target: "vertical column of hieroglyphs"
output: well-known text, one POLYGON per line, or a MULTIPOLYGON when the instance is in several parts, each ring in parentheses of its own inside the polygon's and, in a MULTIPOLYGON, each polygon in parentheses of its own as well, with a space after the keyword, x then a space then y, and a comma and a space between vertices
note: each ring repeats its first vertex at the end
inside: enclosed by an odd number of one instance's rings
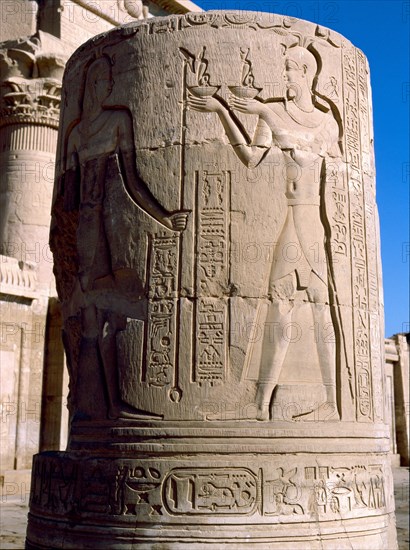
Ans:
POLYGON ((369 73, 365 56, 357 49, 357 56, 360 130, 361 138, 362 168, 364 187, 365 213, 366 240, 368 283, 370 335, 370 347, 372 378, 374 420, 381 420, 383 416, 383 397, 381 363, 381 332, 379 314, 379 280, 378 275, 377 244, 378 240, 376 230, 378 223, 376 214, 375 191, 375 182, 372 135, 372 123, 370 110, 371 102, 368 83, 369 79, 369 73))
POLYGON ((332 190, 332 194, 334 209, 332 213, 330 222, 333 236, 332 243, 332 252, 338 262, 343 261, 343 265, 349 257, 349 249, 348 244, 349 240, 348 213, 348 199, 347 182, 344 176, 341 165, 335 162, 332 162, 327 164, 327 181, 332 190))
POLYGON ((361 154, 361 143, 359 121, 359 108, 358 75, 356 57, 356 49, 352 47, 345 47, 343 51, 343 78, 345 117, 345 145, 348 164, 350 211, 351 241, 352 273, 353 336, 355 352, 355 368, 357 401, 356 405, 357 419, 361 421, 372 420, 371 370, 369 348, 370 342, 368 309, 367 268, 364 199, 361 154))
POLYGON ((222 171, 214 173, 204 170, 196 173, 196 272, 195 276, 196 282, 195 333, 194 371, 193 379, 200 384, 207 381, 211 384, 225 379, 225 375, 227 352, 227 301, 222 297, 229 284, 229 242, 230 172, 222 171))
POLYGON ((178 268, 179 246, 178 237, 163 233, 158 233, 151 239, 150 248, 150 280, 148 314, 148 320, 146 330, 146 365, 145 380, 149 386, 160 387, 171 387, 176 373, 177 303, 178 268))

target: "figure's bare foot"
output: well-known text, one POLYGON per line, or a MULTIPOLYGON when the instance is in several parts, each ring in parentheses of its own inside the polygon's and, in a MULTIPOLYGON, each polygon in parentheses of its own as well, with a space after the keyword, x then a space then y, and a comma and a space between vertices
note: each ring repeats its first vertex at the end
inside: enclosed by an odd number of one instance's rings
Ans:
POLYGON ((313 422, 315 421, 319 422, 328 421, 336 421, 340 420, 340 416, 335 402, 330 402, 326 401, 317 407, 313 407, 305 412, 292 416, 292 419, 296 421, 309 421, 313 422))
MULTIPOLYGON (((253 422, 259 420, 259 416, 260 412, 255 404, 247 404, 247 405, 229 408, 225 409, 226 408, 222 407, 218 410, 210 412, 211 411, 204 412, 204 418, 209 421, 237 421, 235 420, 251 421, 253 422)), ((269 419, 269 415, 264 419, 269 419)))
POLYGON ((82 272, 78 274, 80 285, 82 291, 85 292, 89 290, 90 282, 90 276, 88 272, 82 272))
POLYGON ((257 389, 255 400, 257 407, 257 412, 256 419, 259 421, 266 421, 270 420, 270 404, 272 397, 276 384, 268 383, 259 383, 257 389))
POLYGON ((139 419, 143 418, 162 419, 163 417, 162 415, 158 415, 145 411, 140 410, 133 407, 125 403, 122 402, 111 406, 108 413, 108 417, 110 420, 127 419, 139 419))
POLYGON ((257 413, 256 420, 261 421, 266 421, 270 420, 269 408, 267 407, 265 408, 259 408, 257 413))
POLYGON ((95 279, 93 283, 93 290, 113 290, 115 286, 114 280, 111 274, 95 279))

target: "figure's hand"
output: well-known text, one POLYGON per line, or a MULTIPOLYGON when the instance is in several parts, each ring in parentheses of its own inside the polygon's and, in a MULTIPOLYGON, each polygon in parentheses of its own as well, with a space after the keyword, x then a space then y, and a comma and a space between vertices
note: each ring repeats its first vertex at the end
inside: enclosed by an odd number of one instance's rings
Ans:
POLYGON ((228 101, 229 106, 233 109, 238 111, 242 113, 249 114, 261 115, 263 111, 263 107, 264 107, 263 103, 255 99, 240 98, 231 94, 228 101))
POLYGON ((216 98, 212 97, 198 97, 191 95, 193 94, 188 94, 187 101, 188 107, 193 110, 201 112, 218 112, 221 108, 221 104, 216 98))
POLYGON ((168 228, 177 231, 181 231, 185 230, 187 223, 188 216, 189 212, 185 211, 180 211, 175 213, 174 213, 169 216, 165 218, 164 223, 168 228))

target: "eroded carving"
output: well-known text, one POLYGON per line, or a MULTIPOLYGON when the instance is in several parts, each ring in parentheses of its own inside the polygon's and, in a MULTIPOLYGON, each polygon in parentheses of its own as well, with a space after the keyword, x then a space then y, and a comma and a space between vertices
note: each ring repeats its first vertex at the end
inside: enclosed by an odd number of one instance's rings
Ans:
MULTIPOLYGON (((350 48, 344 51, 343 60, 343 66, 345 78, 344 90, 345 120, 345 137, 346 151, 350 166, 350 219, 352 235, 351 245, 352 269, 352 284, 353 304, 355 308, 353 324, 356 366, 357 401, 357 418, 363 420, 370 420, 373 414, 372 407, 371 373, 369 341, 369 319, 367 311, 369 306, 368 289, 368 269, 366 255, 366 239, 363 182, 360 135, 360 94, 363 102, 363 92, 359 93, 356 55, 356 51, 350 48)), ((363 88, 363 78, 361 78, 361 85, 363 88)))
MULTIPOLYGON (((125 108, 104 107, 104 103, 112 92, 113 84, 110 58, 103 56, 91 62, 87 68, 81 117, 70 130, 66 139, 66 166, 61 180, 59 192, 64 201, 63 211, 79 211, 76 239, 78 258, 78 290, 73 291, 81 296, 77 301, 77 308, 81 308, 82 334, 78 370, 87 369, 90 361, 101 363, 108 400, 108 417, 113 418, 140 415, 141 411, 136 410, 122 401, 119 386, 116 352, 116 333, 125 329, 127 316, 97 304, 99 296, 111 290, 124 295, 130 292, 144 292, 144 284, 128 266, 117 265, 116 251, 112 244, 114 238, 109 211, 104 201, 108 193, 108 186, 117 180, 124 185, 133 201, 165 228, 176 231, 184 230, 188 214, 181 212, 170 213, 166 211, 153 196, 137 172, 132 118, 130 112, 125 108)), ((141 301, 134 306, 134 318, 146 319, 146 305, 141 301)), ((156 373, 148 375, 153 383, 163 383, 164 371, 158 372, 152 367, 156 373)), ((159 275, 161 260, 154 249, 154 272, 159 275)), ((152 323, 159 305, 155 303, 152 307, 152 323)), ((87 398, 84 394, 79 403, 81 417, 81 408, 87 398)), ((160 285, 154 291, 154 298, 158 298, 159 289, 160 285)), ((77 384, 77 393, 81 392, 80 384, 77 384)), ((150 351, 151 355, 155 354, 155 349, 150 351)), ((151 329, 153 337, 156 329, 151 329)))
POLYGON ((179 256, 178 238, 158 235, 152 241, 151 245, 150 298, 148 312, 146 382, 150 385, 158 387, 171 386, 175 378, 176 361, 177 305, 178 260, 179 256))
POLYGON ((36 475, 31 498, 31 505, 34 509, 49 512, 53 510, 59 514, 87 512, 96 518, 102 518, 106 515, 145 518, 150 521, 155 521, 155 515, 180 516, 192 516, 204 519, 217 516, 253 516, 261 518, 296 516, 314 513, 328 519, 341 516, 348 518, 367 510, 383 510, 387 505, 384 470, 382 464, 332 465, 328 464, 320 466, 309 463, 303 468, 278 466, 276 461, 272 467, 265 466, 256 473, 247 467, 183 467, 164 472, 158 464, 127 459, 110 462, 105 459, 82 460, 74 459, 57 460, 53 457, 46 457, 40 461, 36 459, 34 466, 36 475))
POLYGON ((355 509, 366 508, 372 509, 377 508, 382 508, 386 505, 383 470, 381 465, 371 465, 367 466, 360 465, 352 467, 311 467, 305 469, 305 479, 314 479, 314 498, 311 505, 315 511, 319 511, 323 514, 346 514, 355 509))
POLYGON ((204 468, 195 470, 183 469, 177 469, 170 473, 164 483, 164 500, 169 513, 179 515, 197 515, 208 514, 223 515, 250 515, 256 512, 260 490, 258 477, 248 469, 234 468, 230 469, 214 468, 204 468))
POLYGON ((276 471, 277 475, 274 479, 266 481, 264 485, 264 515, 268 516, 289 515, 299 515, 304 513, 303 505, 300 505, 302 493, 301 489, 294 480, 298 469, 294 468, 286 472, 283 468, 279 467, 276 471))

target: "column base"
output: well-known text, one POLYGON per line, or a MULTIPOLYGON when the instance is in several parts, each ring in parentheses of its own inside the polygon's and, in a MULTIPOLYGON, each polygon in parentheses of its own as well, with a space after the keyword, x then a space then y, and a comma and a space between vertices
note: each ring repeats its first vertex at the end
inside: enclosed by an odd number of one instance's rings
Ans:
POLYGON ((337 550, 396 549, 392 475, 388 456, 384 454, 363 455, 298 453, 292 454, 253 454, 243 452, 228 456, 223 454, 210 456, 198 453, 185 454, 180 456, 124 457, 106 456, 72 451, 42 453, 34 457, 31 498, 26 548, 30 550, 52 548, 77 549, 81 548, 106 549, 176 549, 188 547, 196 550, 256 548, 284 550, 337 550))

